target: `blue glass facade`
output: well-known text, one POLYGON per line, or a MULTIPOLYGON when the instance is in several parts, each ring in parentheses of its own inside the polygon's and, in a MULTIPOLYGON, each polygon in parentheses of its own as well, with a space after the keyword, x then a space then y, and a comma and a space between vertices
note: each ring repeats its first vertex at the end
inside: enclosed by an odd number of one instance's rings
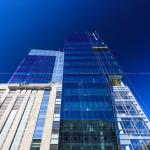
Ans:
POLYGON ((27 56, 23 61, 20 66, 19 66, 14 74, 11 78, 9 82, 10 83, 47 83, 51 81, 53 71, 55 60, 55 56, 49 56, 27 55, 27 56))
POLYGON ((33 139, 42 139, 43 132, 45 121, 47 110, 49 101, 50 91, 51 90, 45 90, 44 93, 40 109, 37 122, 36 125, 36 127, 34 133, 33 139))
POLYGON ((74 150, 78 149, 87 150, 104 150, 109 149, 113 150, 117 149, 117 141, 116 136, 114 116, 110 85, 109 76, 111 74, 120 74, 121 72, 113 57, 107 47, 106 51, 104 43, 99 40, 94 38, 94 36, 86 34, 81 34, 67 37, 64 50, 65 55, 64 60, 64 67, 62 99, 61 120, 60 127, 60 131, 59 150, 74 150), (93 49, 93 46, 103 47, 100 51, 93 49))
POLYGON ((38 150, 40 147, 41 142, 43 134, 44 127, 45 123, 46 113, 47 113, 48 105, 50 98, 49 100, 50 94, 50 90, 45 90, 43 96, 40 109, 38 117, 36 124, 36 125, 33 136, 32 141, 31 149, 34 150, 38 150))

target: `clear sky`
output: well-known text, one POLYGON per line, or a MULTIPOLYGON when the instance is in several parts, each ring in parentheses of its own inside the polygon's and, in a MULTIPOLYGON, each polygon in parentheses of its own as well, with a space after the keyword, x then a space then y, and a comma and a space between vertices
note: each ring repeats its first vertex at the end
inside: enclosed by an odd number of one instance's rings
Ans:
MULTIPOLYGON (((75 32, 92 31, 96 30, 101 36, 105 42, 111 49, 113 53, 125 72, 130 73, 134 73, 128 76, 141 98, 140 103, 144 103, 144 108, 150 117, 150 0, 12 0, 1 0, 0 3, 0 73, 12 73, 20 62, 31 48, 46 49, 62 49, 63 47, 64 37, 75 32)), ((1 82, 7 81, 10 76, 2 74, 0 77, 1 82)))

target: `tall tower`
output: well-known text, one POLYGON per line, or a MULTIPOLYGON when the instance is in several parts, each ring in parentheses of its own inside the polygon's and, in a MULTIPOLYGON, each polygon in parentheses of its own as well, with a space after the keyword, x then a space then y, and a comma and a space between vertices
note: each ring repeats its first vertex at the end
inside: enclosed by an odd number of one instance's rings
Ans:
POLYGON ((109 149, 116 150, 118 147, 116 131, 114 109, 113 105, 113 100, 111 95, 109 73, 113 71, 112 80, 116 76, 117 80, 121 76, 121 72, 119 66, 115 62, 110 53, 107 46, 100 40, 99 40, 95 34, 92 35, 88 34, 78 34, 70 36, 66 38, 64 51, 65 55, 64 60, 63 86, 62 99, 61 118, 60 127, 59 150, 72 149, 72 150, 81 149, 91 149, 102 150, 109 149), (109 56, 106 59, 105 55, 109 56))
POLYGON ((136 98, 133 94, 128 86, 124 83, 125 79, 125 75, 116 61, 108 47, 101 39, 97 33, 90 34, 88 33, 82 33, 80 34, 75 34, 71 36, 67 36, 65 40, 64 51, 44 50, 33 49, 29 53, 17 68, 7 84, 0 84, 0 149, 23 150, 50 150, 123 150, 148 150, 150 138, 150 123, 144 112, 141 108, 136 98))
POLYGON ((12 76, 7 84, 0 85, 0 95, 1 99, 0 108, 0 149, 9 150, 7 149, 16 150, 27 150, 31 149, 35 150, 42 149, 49 149, 50 145, 58 144, 58 140, 60 119, 61 99, 62 85, 63 73, 64 53, 59 51, 35 50, 33 48, 21 63, 15 72, 12 76))

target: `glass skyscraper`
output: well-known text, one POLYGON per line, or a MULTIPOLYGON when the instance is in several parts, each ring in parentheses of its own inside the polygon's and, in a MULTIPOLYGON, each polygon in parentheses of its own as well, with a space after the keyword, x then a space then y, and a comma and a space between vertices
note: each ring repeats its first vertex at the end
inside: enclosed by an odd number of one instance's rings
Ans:
POLYGON ((124 84, 125 77, 123 72, 113 56, 108 46, 104 43, 96 32, 91 34, 87 33, 74 34, 66 37, 63 51, 45 50, 32 49, 29 53, 17 68, 7 84, 0 84, 0 149, 23 150, 50 150, 132 150, 148 150, 148 147, 150 139, 150 123, 144 112, 141 108, 138 102, 128 86, 129 85, 124 84))
POLYGON ((80 34, 67 37, 65 44, 64 53, 65 54, 64 61, 63 85, 61 115, 59 149, 74 149, 72 150, 81 149, 85 150, 88 149, 117 149, 118 145, 117 140, 115 122, 115 117, 113 111, 113 101, 111 95, 109 76, 110 71, 115 75, 120 75, 121 73, 119 67, 115 64, 115 60, 111 56, 110 52, 105 44, 94 36, 89 34, 80 34))

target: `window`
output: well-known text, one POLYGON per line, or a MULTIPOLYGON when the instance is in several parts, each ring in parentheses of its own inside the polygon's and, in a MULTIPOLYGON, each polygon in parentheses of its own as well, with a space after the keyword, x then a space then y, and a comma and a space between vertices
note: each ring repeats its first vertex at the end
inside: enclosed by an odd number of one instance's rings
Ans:
POLYGON ((34 133, 33 140, 40 139, 42 139, 43 132, 45 121, 47 110, 49 101, 50 91, 51 90, 45 90, 44 93, 40 108, 39 115, 37 120, 36 127, 34 133))
POLYGON ((60 122, 58 121, 53 121, 53 127, 51 128, 57 129, 58 128, 59 130, 60 122))
POLYGON ((150 134, 150 132, 147 127, 143 120, 139 118, 133 118, 133 120, 137 129, 140 134, 150 134))
POLYGON ((15 90, 11 90, 10 89, 9 94, 13 94, 17 91, 15 90))
POLYGON ((61 109, 61 105, 57 104, 55 104, 55 107, 54 114, 60 114, 61 109))
POLYGON ((126 104, 127 111, 128 111, 130 115, 137 115, 137 113, 136 109, 132 103, 126 103, 125 106, 126 104))
POLYGON ((41 140, 34 140, 32 141, 31 150, 40 150, 40 148, 41 140))
POLYGON ((58 145, 56 144, 51 144, 50 146, 50 150, 58 150, 58 145))
POLYGON ((124 108, 122 103, 120 104, 116 104, 116 109, 119 114, 125 114, 126 113, 125 108, 124 108))
POLYGON ((131 119, 132 118, 122 118, 122 123, 121 121, 124 131, 126 131, 126 133, 131 134, 136 134, 137 133, 135 129, 135 127, 131 119))

